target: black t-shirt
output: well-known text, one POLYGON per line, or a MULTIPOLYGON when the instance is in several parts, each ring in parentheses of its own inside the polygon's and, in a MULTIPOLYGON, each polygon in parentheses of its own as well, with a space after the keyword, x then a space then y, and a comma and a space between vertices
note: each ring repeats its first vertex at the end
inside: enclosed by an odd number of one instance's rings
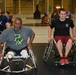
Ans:
POLYGON ((54 33, 54 37, 57 36, 70 36, 70 27, 73 28, 74 26, 73 21, 69 19, 64 20, 66 21, 61 21, 58 19, 56 20, 51 21, 50 26, 51 28, 55 28, 54 33))

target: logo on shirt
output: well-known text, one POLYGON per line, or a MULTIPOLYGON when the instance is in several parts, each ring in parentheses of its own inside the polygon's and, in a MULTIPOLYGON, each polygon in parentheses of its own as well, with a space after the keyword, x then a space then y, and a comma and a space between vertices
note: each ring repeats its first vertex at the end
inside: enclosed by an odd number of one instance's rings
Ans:
POLYGON ((67 27, 69 27, 69 24, 64 25, 67 27))
POLYGON ((14 40, 16 43, 16 45, 22 44, 23 40, 22 38, 21 40, 21 36, 22 35, 18 34, 13 35, 15 36, 14 40))

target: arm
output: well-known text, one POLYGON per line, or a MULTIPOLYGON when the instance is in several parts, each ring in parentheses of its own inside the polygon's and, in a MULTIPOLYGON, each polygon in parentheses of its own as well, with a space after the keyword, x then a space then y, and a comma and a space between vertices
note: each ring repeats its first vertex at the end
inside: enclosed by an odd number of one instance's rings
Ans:
POLYGON ((2 45, 1 47, 2 43, 0 41, 0 60, 3 55, 2 54, 2 45))
POLYGON ((1 42, 0 45, 0 53, 2 52, 1 49, 2 50, 1 46, 1 42))
POLYGON ((74 26, 72 30, 72 34, 74 39, 76 38, 76 27, 74 26))
POLYGON ((6 24, 6 28, 12 27, 11 26, 11 25, 8 21, 6 24))
POLYGON ((52 38, 52 30, 50 26, 48 28, 48 40, 49 42, 52 38))
POLYGON ((32 43, 35 37, 35 34, 34 34, 31 36, 30 37, 28 45, 32 50, 32 43))

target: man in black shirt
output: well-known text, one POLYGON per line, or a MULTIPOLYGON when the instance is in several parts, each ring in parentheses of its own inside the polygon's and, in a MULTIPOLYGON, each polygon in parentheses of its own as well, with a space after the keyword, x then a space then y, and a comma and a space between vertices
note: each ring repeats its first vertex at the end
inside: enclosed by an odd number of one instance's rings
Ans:
POLYGON ((68 57, 69 51, 70 51, 72 46, 72 42, 75 38, 75 27, 72 20, 70 19, 66 19, 66 13, 65 9, 61 8, 59 11, 59 19, 51 21, 50 25, 48 29, 48 41, 52 40, 51 39, 53 27, 54 29, 54 37, 56 45, 57 48, 60 55, 60 62, 63 66, 64 63, 68 63, 69 62, 68 57), (63 49, 63 44, 65 44, 65 53, 64 56, 62 51, 63 49), (73 39, 70 35, 70 29, 71 27, 73 34, 72 32, 73 35, 73 39))
POLYGON ((7 28, 9 24, 8 23, 8 18, 5 16, 4 16, 2 11, 0 7, 0 33, 5 29, 7 28))

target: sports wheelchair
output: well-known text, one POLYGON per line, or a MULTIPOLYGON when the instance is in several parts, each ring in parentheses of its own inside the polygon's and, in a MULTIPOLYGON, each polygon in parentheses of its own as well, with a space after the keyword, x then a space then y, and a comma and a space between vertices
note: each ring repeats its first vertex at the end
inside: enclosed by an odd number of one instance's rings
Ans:
MULTIPOLYGON (((54 62, 56 66, 61 63, 59 61, 60 57, 58 51, 56 47, 55 40, 52 39, 46 46, 43 56, 44 63, 45 62, 49 62, 47 61, 54 62)), ((67 64, 73 64, 73 66, 75 66, 76 60, 76 41, 74 41, 71 49, 68 56, 69 57, 69 61, 71 61, 67 64)), ((65 45, 63 45, 63 54, 65 51, 65 45)))
MULTIPOLYGON (((2 72, 9 73, 10 75, 10 73, 14 74, 18 73, 16 74, 20 73, 29 74, 31 72, 36 73, 34 74, 36 75, 37 66, 35 58, 33 51, 29 49, 27 53, 29 54, 28 55, 28 57, 26 58, 21 57, 23 56, 19 56, 17 55, 16 57, 16 55, 11 58, 9 56, 9 58, 5 55, 1 58, 0 63, 0 71, 2 72), (28 53, 28 52, 29 52, 30 53, 28 53), (34 72, 34 71, 35 71, 36 72, 34 72)), ((4 44, 2 51, 3 55, 5 53, 6 45, 4 44)))

